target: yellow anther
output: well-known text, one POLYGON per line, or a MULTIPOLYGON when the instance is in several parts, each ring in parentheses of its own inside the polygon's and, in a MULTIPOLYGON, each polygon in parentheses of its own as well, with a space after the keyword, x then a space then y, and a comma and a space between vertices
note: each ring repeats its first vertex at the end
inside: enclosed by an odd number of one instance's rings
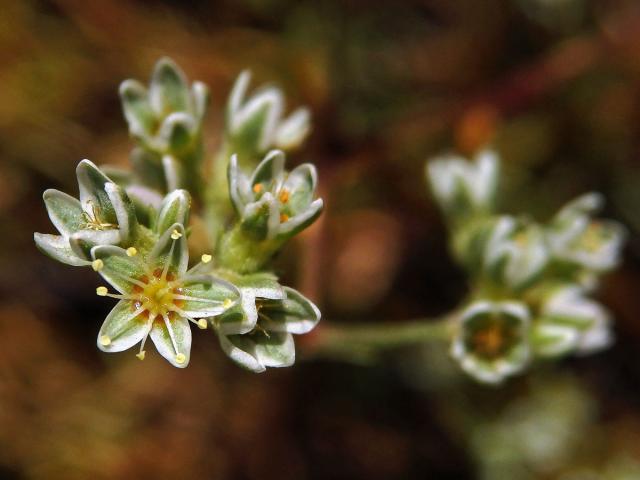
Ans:
POLYGON ((203 254, 201 257, 201 261, 206 264, 207 263, 208 263, 212 260, 212 256, 208 254, 203 254))
POLYGON ((175 362, 179 364, 181 364, 185 363, 186 359, 186 355, 182 353, 178 353, 175 357, 175 362))
POLYGON ((126 253, 129 257, 133 257, 133 256, 137 255, 138 252, 136 248, 134 247, 129 247, 128 249, 127 247, 126 253))
POLYGON ((286 189, 282 189, 280 192, 278 197, 281 203, 287 203, 289 200, 290 194, 288 190, 286 189))
POLYGON ((253 192, 257 194, 261 192, 262 192, 263 188, 262 184, 260 183, 253 185, 253 192))
POLYGON ((102 260, 101 259, 97 259, 93 261, 91 265, 92 265, 93 270, 97 272, 101 270, 104 266, 104 264, 102 260))
POLYGON ((202 318, 197 321, 198 327, 201 329, 206 329, 207 327, 207 323, 206 319, 202 318))
POLYGON ((280 215, 280 223, 283 223, 289 220, 289 216, 288 215, 283 213, 283 214, 280 215))
POLYGON ((136 354, 136 356, 140 361, 144 360, 145 358, 146 351, 143 350, 136 354))
POLYGON ((111 343, 111 339, 110 337, 106 335, 102 335, 101 337, 100 335, 99 341, 100 345, 105 346, 109 346, 111 343))
POLYGON ((105 296, 108 294, 108 290, 107 288, 103 286, 100 286, 96 288, 96 294, 99 296, 105 296))
POLYGON ((226 309, 230 308, 233 304, 234 302, 230 299, 228 298, 223 301, 223 307, 226 309))
POLYGON ((174 240, 177 240, 182 237, 182 233, 180 232, 176 229, 174 229, 171 234, 171 238, 174 240))

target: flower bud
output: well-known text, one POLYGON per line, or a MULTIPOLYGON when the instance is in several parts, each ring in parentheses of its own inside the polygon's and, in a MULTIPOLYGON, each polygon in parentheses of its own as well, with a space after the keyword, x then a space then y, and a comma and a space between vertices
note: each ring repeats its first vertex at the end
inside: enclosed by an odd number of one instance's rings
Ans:
POLYGON ((461 157, 450 155, 439 157, 432 160, 427 164, 427 179, 431 186, 432 191, 441 208, 451 221, 458 222, 462 219, 472 216, 491 213, 493 209, 497 185, 499 162, 497 155, 493 151, 486 150, 479 153, 473 161, 469 161, 461 157))

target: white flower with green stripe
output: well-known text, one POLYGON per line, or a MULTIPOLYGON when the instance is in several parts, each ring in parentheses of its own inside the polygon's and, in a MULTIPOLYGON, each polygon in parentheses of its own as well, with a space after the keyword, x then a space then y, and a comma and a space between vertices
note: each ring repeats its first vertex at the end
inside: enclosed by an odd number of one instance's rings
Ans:
MULTIPOLYGON (((250 287, 241 288, 243 296, 242 308, 245 320, 240 328, 232 329, 226 313, 216 318, 214 322, 221 347, 232 360, 245 369, 258 373, 265 371, 269 367, 286 367, 295 363, 295 346, 292 334, 305 334, 312 330, 320 320, 321 315, 319 309, 309 300, 292 288, 282 286, 278 298, 257 297, 250 287)), ((236 327, 241 326, 237 322, 236 327)))
POLYGON ((593 216, 603 207, 604 199, 600 194, 593 192, 582 195, 565 205, 555 216, 547 229, 547 239, 552 255, 557 261, 577 266, 596 273, 609 271, 616 267, 619 263, 626 236, 626 229, 616 221, 610 220, 594 220, 593 216))
POLYGON ((97 346, 105 352, 119 352, 140 344, 138 358, 144 359, 146 339, 150 337, 160 354, 176 367, 182 368, 188 365, 190 356, 191 336, 190 322, 202 329, 207 328, 207 318, 222 314, 236 305, 240 299, 240 292, 233 284, 204 273, 203 263, 210 263, 210 255, 204 255, 201 263, 188 270, 188 252, 184 229, 181 224, 174 224, 163 234, 150 252, 144 256, 133 248, 125 249, 113 246, 99 246, 92 249, 93 266, 119 293, 109 293, 106 287, 98 287, 97 295, 113 297, 120 300, 105 320, 98 335, 97 346))
POLYGON ((178 154, 190 147, 200 136, 203 118, 206 112, 209 99, 209 91, 207 86, 201 82, 195 81, 190 88, 185 74, 171 59, 164 57, 156 63, 148 89, 138 81, 130 79, 123 82, 120 87, 120 94, 125 118, 128 122, 130 134, 147 149, 161 155, 169 153, 178 154))
POLYGON ((296 234, 314 222, 321 213, 323 206, 323 199, 314 199, 317 183, 317 172, 312 164, 302 164, 288 172, 284 169, 285 155, 282 151, 272 150, 265 157, 249 177, 242 172, 238 164, 237 156, 232 156, 228 172, 230 197, 234 207, 241 219, 243 229, 259 240, 272 239, 284 240, 296 234))
POLYGON ((527 367, 531 359, 531 349, 529 344, 530 312, 526 305, 517 301, 497 301, 481 300, 471 303, 460 315, 458 331, 451 346, 451 354, 465 372, 482 383, 493 384, 502 383, 505 379, 522 371, 527 367))
POLYGON ((225 123, 227 141, 231 144, 231 151, 249 157, 254 157, 263 154, 270 148, 278 148, 286 150, 292 150, 296 148, 304 141, 310 130, 310 114, 307 108, 298 108, 287 117, 283 118, 285 103, 284 96, 281 90, 275 87, 262 88, 253 94, 247 97, 247 91, 250 81, 250 71, 243 71, 238 77, 234 85, 228 100, 225 123))
POLYGON ((38 248, 53 259, 72 266, 83 266, 90 265, 90 248, 97 245, 130 245, 137 233, 137 223, 134 207, 124 190, 103 173, 97 166, 88 160, 82 160, 78 165, 76 171, 79 188, 79 200, 61 191, 50 189, 45 191, 43 197, 50 218, 60 235, 34 233, 34 239, 38 248))
POLYGON ((544 357, 556 357, 574 353, 580 355, 590 354, 605 349, 613 343, 612 321, 610 313, 599 303, 587 297, 585 289, 578 285, 570 284, 553 289, 542 304, 532 332, 533 344, 537 355, 544 357))

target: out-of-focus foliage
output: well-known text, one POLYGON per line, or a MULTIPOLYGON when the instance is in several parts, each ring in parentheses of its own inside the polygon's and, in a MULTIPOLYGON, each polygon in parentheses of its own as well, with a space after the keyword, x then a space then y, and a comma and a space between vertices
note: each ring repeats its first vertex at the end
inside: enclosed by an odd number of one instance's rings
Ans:
POLYGON ((640 337, 640 9, 634 0, 357 1, 179 2, 28 0, 3 3, 0 11, 0 216, 3 226, 0 266, 0 476, 21 479, 222 478, 281 479, 367 478, 503 479, 506 470, 512 480, 625 480, 638 477, 640 417, 640 363, 636 360, 640 337), (450 147, 470 156, 491 140, 504 160, 502 194, 509 213, 528 211, 537 218, 550 218, 558 206, 585 191, 599 191, 608 199, 606 216, 625 223, 631 230, 622 270, 604 279, 599 301, 610 306, 617 320, 617 343, 607 353, 540 371, 540 377, 519 379, 500 391, 482 389, 463 378, 443 353, 420 349, 391 357, 374 369, 315 361, 260 376, 240 372, 206 342, 197 342, 189 370, 175 370, 158 359, 101 356, 87 339, 94 338, 109 307, 86 293, 91 271, 65 269, 36 253, 30 232, 49 230, 39 193, 46 187, 75 191, 74 167, 85 156, 100 164, 125 165, 130 147, 119 104, 118 85, 123 78, 147 78, 155 60, 164 55, 172 56, 183 69, 210 86, 212 102, 206 125, 208 152, 218 147, 227 94, 240 71, 251 67, 256 84, 273 79, 291 96, 291 106, 307 104, 313 113, 314 131, 299 158, 317 161, 322 180, 319 191, 328 206, 325 217, 292 248, 297 262, 283 258, 279 268, 284 277, 321 306, 325 317, 344 322, 401 319, 445 312, 458 303, 468 289, 461 273, 448 257, 444 229, 435 206, 425 193, 422 170, 426 158, 450 147), (514 442, 514 434, 532 431, 532 439, 554 438, 554 451, 514 442))

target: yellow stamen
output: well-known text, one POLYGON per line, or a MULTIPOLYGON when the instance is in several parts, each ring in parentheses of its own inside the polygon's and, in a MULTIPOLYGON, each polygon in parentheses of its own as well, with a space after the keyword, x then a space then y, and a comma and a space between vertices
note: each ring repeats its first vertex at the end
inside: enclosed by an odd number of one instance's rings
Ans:
POLYGON ((283 223, 289 220, 289 216, 286 214, 282 213, 280 216, 280 223, 283 223))
POLYGON ((143 359, 144 361, 145 357, 146 351, 142 350, 137 354, 136 355, 137 358, 142 361, 143 359))
POLYGON ((107 296, 108 292, 108 290, 107 288, 103 286, 100 286, 96 288, 96 294, 99 296, 107 296))
POLYGON ((138 252, 136 248, 134 247, 130 247, 126 250, 126 254, 130 257, 134 257, 133 256, 137 255, 138 252))
POLYGON ((255 184, 252 189, 254 193, 258 194, 258 193, 262 192, 263 188, 262 184, 258 183, 259 184, 255 184))
POLYGON ((182 233, 180 232, 176 229, 174 229, 171 234, 171 238, 174 240, 177 240, 182 237, 182 233))
POLYGON ((186 355, 182 353, 178 353, 175 357, 175 362, 179 364, 181 364, 185 363, 186 359, 186 355))
POLYGON ((111 344, 111 339, 110 337, 106 335, 102 335, 99 339, 99 343, 103 346, 107 346, 111 344))
POLYGON ((92 265, 93 270, 97 272, 101 270, 104 266, 104 264, 102 260, 101 259, 97 259, 93 261, 91 265, 92 265))
POLYGON ((203 263, 208 263, 212 260, 212 256, 208 254, 203 254, 201 257, 202 264, 203 263))
POLYGON ((230 308, 233 304, 234 302, 230 299, 228 298, 223 301, 223 307, 226 309, 230 308))
POLYGON ((288 190, 286 189, 282 189, 280 192, 278 197, 281 203, 287 203, 289 200, 290 194, 288 190))
POLYGON ((199 328, 202 329, 206 329, 207 327, 207 323, 206 319, 199 319, 197 322, 199 328))

